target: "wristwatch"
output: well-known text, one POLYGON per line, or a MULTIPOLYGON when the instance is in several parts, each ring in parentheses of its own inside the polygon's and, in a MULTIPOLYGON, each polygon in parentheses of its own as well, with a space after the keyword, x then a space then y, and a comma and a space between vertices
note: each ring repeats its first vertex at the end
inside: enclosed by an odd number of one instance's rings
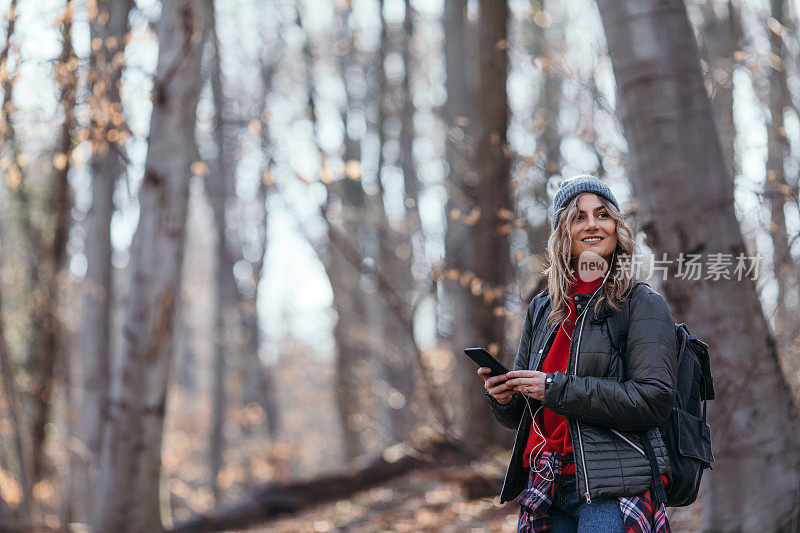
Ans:
POLYGON ((546 392, 552 383, 554 379, 554 374, 552 373, 547 373, 545 377, 545 381, 544 388, 546 392))

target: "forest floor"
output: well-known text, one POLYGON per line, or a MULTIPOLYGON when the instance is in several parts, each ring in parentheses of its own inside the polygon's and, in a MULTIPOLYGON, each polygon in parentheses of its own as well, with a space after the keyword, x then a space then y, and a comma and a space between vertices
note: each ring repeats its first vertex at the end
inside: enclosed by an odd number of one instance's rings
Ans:
MULTIPOLYGON (((469 499, 464 488, 457 481, 448 481, 440 469, 418 470, 374 488, 357 494, 353 498, 315 507, 301 513, 273 521, 247 530, 250 533, 275 532, 279 533, 360 532, 465 532, 514 533, 516 529, 519 506, 513 501, 500 506, 498 497, 474 499, 469 499)), ((672 531, 676 533, 700 532, 701 508, 698 503, 688 509, 668 509, 672 531)))
MULTIPOLYGON (((519 507, 514 501, 500 506, 498 494, 511 449, 484 449, 471 464, 462 466, 419 467, 406 474, 334 502, 316 505, 298 513, 271 520, 245 530, 249 533, 266 532, 454 532, 458 531, 515 532, 519 507), (471 497, 464 478, 476 472, 492 481, 477 492, 488 497, 471 497)), ((300 342, 284 345, 273 379, 282 419, 280 433, 275 442, 266 440, 262 431, 263 413, 252 404, 245 407, 229 405, 229 423, 226 428, 226 462, 219 478, 224 491, 223 505, 235 503, 264 483, 304 480, 339 471, 343 461, 339 423, 335 410, 334 370, 331 357, 322 357, 300 342)), ((210 433, 211 394, 205 389, 211 381, 210 375, 197 376, 195 391, 176 387, 171 396, 163 459, 167 476, 173 520, 180 521, 210 510, 215 504, 208 485, 208 437, 210 433)), ((371 401, 363 401, 365 457, 377 457, 391 442, 382 434, 380 424, 370 423, 369 410, 379 405, 377 393, 371 401)), ((669 509, 669 516, 674 533, 692 533, 700 530, 701 501, 687 509, 669 509)), ((211 356, 197 349, 195 365, 211 356)), ((232 390, 240 390, 240 384, 232 383, 232 390)), ((194 324, 199 329, 206 325, 194 324)))

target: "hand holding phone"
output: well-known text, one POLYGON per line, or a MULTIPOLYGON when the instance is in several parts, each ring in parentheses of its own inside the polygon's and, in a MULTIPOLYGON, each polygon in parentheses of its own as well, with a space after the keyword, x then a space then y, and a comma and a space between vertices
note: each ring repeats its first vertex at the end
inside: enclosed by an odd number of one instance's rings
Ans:
POLYGON ((471 359, 481 367, 488 367, 491 371, 490 375, 492 377, 508 373, 508 369, 488 352, 484 347, 477 347, 475 348, 466 348, 464 351, 471 359))
POLYGON ((513 388, 508 387, 505 382, 505 376, 508 372, 505 366, 492 356, 488 351, 481 347, 465 349, 465 353, 475 362, 479 365, 478 373, 485 382, 485 388, 499 403, 504 404, 508 403, 515 392, 513 388))

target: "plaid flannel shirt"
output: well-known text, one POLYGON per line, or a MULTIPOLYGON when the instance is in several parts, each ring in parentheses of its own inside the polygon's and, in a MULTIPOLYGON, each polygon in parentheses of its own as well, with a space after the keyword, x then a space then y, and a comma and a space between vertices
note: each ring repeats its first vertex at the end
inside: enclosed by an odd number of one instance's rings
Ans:
MULTIPOLYGON (((564 456, 556 452, 547 450, 542 453, 536 465, 538 470, 548 472, 552 469, 554 479, 549 481, 531 469, 528 485, 517 500, 521 507, 518 527, 518 531, 524 533, 532 533, 549 532, 551 528, 548 515, 549 508, 554 500, 556 488, 563 470, 564 456)), ((621 511, 626 533, 671 533, 664 504, 656 504, 652 488, 640 495, 632 497, 622 497, 616 499, 621 511)))

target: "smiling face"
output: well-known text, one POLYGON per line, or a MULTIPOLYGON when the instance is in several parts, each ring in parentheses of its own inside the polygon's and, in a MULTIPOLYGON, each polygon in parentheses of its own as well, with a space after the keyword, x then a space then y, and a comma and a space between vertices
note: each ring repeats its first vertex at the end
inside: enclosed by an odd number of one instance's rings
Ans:
POLYGON ((571 254, 574 263, 584 252, 592 252, 604 258, 606 261, 610 261, 611 255, 617 246, 616 223, 603 204, 599 196, 593 193, 584 193, 578 199, 577 205, 578 213, 570 225, 571 243, 571 254))

